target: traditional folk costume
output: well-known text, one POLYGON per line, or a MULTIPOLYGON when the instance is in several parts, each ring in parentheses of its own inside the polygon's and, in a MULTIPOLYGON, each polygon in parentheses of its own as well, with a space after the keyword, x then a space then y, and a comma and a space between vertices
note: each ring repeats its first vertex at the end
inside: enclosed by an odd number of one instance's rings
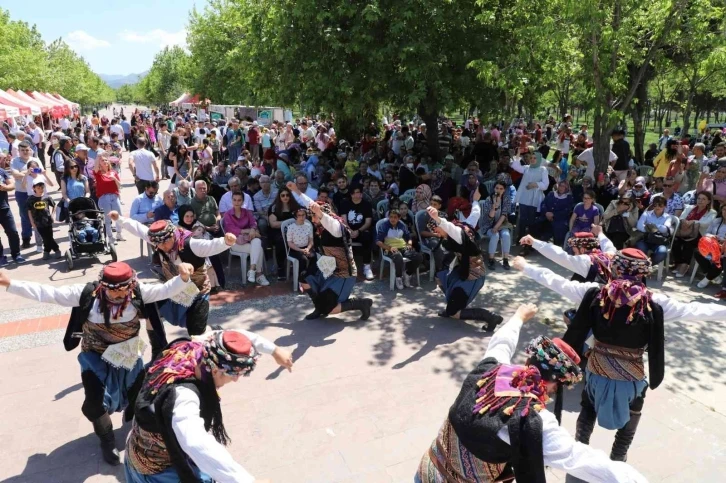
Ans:
POLYGON ((441 217, 438 223, 433 219, 429 220, 428 229, 433 232, 437 226, 442 228, 448 235, 442 242, 443 249, 456 255, 448 268, 437 273, 439 284, 446 297, 447 305, 445 311, 438 315, 450 317, 458 313, 461 320, 485 321, 484 329, 491 332, 504 318, 483 308, 467 308, 485 284, 485 270, 484 259, 478 243, 478 236, 474 228, 479 220, 481 210, 479 204, 475 203, 468 218, 463 222, 455 221, 451 222, 441 217))
POLYGON ((133 405, 133 412, 126 415, 134 417, 126 448, 125 471, 127 483, 172 483, 183 482, 252 483, 256 479, 236 462, 224 447, 231 441, 224 428, 219 398, 212 373, 215 368, 230 376, 249 376, 261 354, 272 354, 276 346, 266 339, 250 332, 227 330, 213 333, 203 338, 179 339, 171 343, 147 369, 133 405), (202 379, 196 374, 198 368, 202 379))
POLYGON ((574 233, 568 241, 568 245, 572 248, 578 248, 585 251, 585 254, 577 255, 571 255, 556 245, 534 239, 532 247, 546 257, 573 272, 572 281, 583 282, 593 282, 606 283, 610 278, 609 268, 612 257, 616 252, 616 248, 608 238, 602 232, 596 237, 590 232, 574 233))
POLYGON ((726 307, 717 304, 681 303, 666 295, 650 292, 642 281, 651 271, 651 262, 641 250, 625 249, 614 256, 611 262, 612 279, 604 286, 592 282, 584 283, 569 281, 547 269, 526 265, 523 274, 580 305, 564 337, 572 347, 581 348, 591 330, 594 337, 594 344, 588 354, 585 387, 582 396, 582 409, 577 423, 576 440, 588 444, 596 420, 601 427, 617 431, 611 454, 611 459, 625 461, 640 419, 646 388, 656 389, 664 377, 664 325, 672 321, 726 321, 726 307), (643 354, 647 347, 649 380, 645 375, 643 354))
POLYGON ((198 290, 189 291, 175 299, 170 299, 159 306, 160 314, 172 325, 186 328, 190 336, 205 333, 209 312, 209 296, 211 285, 207 272, 207 257, 221 253, 229 248, 224 238, 208 240, 194 238, 191 231, 177 227, 167 220, 156 221, 148 227, 134 220, 121 217, 119 221, 124 229, 149 243, 156 248, 155 257, 160 262, 163 278, 168 280, 178 273, 177 265, 188 262, 195 269, 190 278, 198 290), (157 247, 171 238, 175 239, 172 250, 167 253, 157 247))
POLYGON ((78 356, 85 398, 81 409, 85 417, 93 423, 94 431, 100 439, 103 457, 109 464, 119 464, 112 423, 109 414, 123 410, 128 403, 128 392, 143 368, 142 356, 145 344, 139 339, 140 319, 148 319, 154 330, 149 332, 149 339, 162 346, 166 344, 164 329, 154 304, 183 291, 187 284, 177 276, 162 284, 146 284, 137 282, 136 274, 126 263, 116 262, 104 267, 99 281, 86 284, 76 284, 57 287, 22 281, 12 281, 7 292, 44 303, 50 303, 73 308, 63 342, 67 351, 71 351, 81 343, 81 352, 78 356), (108 289, 127 289, 127 295, 119 300, 109 298, 108 289))
MULTIPOLYGON (((372 300, 367 298, 349 298, 356 281, 357 269, 353 255, 350 231, 341 218, 335 214, 328 203, 317 203, 321 206, 322 216, 320 222, 316 227, 315 240, 316 248, 322 255, 317 264, 311 264, 305 283, 311 286, 307 294, 311 297, 315 310, 304 318, 310 320, 328 316, 340 303, 342 312, 357 310, 361 312, 360 320, 365 320, 369 319, 372 300)), ((298 195, 305 207, 309 207, 312 203, 316 203, 304 194, 298 195)))
POLYGON ((544 407, 548 400, 546 382, 555 382, 560 386, 572 386, 582 379, 576 352, 560 339, 551 340, 543 336, 534 339, 527 348, 528 359, 525 366, 511 364, 523 321, 516 315, 493 335, 483 359, 467 377, 437 437, 422 458, 415 479, 416 483, 491 483, 497 481, 511 481, 515 476, 518 483, 546 483, 545 466, 558 468, 587 481, 620 483, 646 481, 639 473, 625 463, 609 461, 603 452, 578 443, 561 427, 553 414, 544 407))

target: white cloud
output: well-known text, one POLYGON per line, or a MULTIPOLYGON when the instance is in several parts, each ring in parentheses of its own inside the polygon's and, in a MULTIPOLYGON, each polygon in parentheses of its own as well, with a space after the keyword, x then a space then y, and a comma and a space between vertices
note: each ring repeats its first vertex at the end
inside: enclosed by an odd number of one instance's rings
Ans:
POLYGON ((66 41, 69 45, 69 46, 75 50, 91 50, 101 48, 109 47, 110 43, 104 40, 95 38, 86 32, 81 30, 77 30, 69 33, 66 37, 66 41))
POLYGON ((184 47, 186 46, 186 38, 187 32, 183 29, 177 32, 169 32, 159 29, 155 29, 148 32, 138 32, 127 30, 125 30, 119 33, 119 37, 124 41, 136 43, 145 43, 154 44, 162 47, 178 45, 184 47))

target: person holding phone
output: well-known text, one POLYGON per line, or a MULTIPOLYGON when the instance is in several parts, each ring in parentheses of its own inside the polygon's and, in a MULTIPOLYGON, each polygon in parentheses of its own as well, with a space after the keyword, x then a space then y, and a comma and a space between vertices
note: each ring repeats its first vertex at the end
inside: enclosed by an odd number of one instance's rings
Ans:
POLYGON ((511 230, 512 226, 508 221, 508 214, 511 209, 511 199, 508 194, 508 187, 504 181, 497 181, 493 187, 494 193, 486 198, 482 205, 482 211, 484 216, 480 223, 480 233, 484 234, 489 237, 488 258, 488 269, 493 270, 495 266, 495 254, 497 246, 501 240, 502 260, 502 265, 505 270, 510 270, 509 261, 508 262, 511 245, 511 230))

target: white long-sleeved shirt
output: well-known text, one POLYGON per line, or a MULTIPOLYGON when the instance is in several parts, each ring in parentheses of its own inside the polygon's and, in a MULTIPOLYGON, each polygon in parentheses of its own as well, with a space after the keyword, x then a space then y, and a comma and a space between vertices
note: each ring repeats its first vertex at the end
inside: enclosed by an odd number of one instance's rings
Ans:
MULTIPOLYGON (((341 223, 336 220, 327 214, 323 213, 321 219, 321 223, 324 228, 332 235, 337 238, 342 237, 342 228, 341 223)), ((296 197, 296 198, 301 205, 307 208, 315 202, 304 193, 302 193, 296 197)))
MULTIPOLYGON (((189 240, 190 244, 190 248, 195 255, 202 258, 212 256, 226 251, 229 247, 223 237, 210 240, 192 238, 189 240)), ((119 217, 119 221, 125 230, 149 243, 151 243, 148 237, 148 227, 132 219, 119 217)), ((176 257, 173 260, 176 266, 182 262, 176 257)))
MULTIPOLYGON (((543 457, 545 465, 562 470, 573 476, 589 482, 600 483, 647 483, 646 479, 632 467, 625 463, 612 461, 601 451, 575 441, 571 435, 558 424, 554 414, 544 408, 538 413, 543 423, 542 438, 543 457)), ((518 343, 519 335, 523 322, 516 314, 492 336, 484 358, 493 357, 502 364, 510 364, 518 343)), ((505 443, 510 444, 508 428, 505 424, 496 435, 505 443)))
MULTIPOLYGON (((175 387, 176 395, 172 418, 172 428, 182 449, 200 470, 213 478, 218 483, 253 483, 256 479, 236 462, 224 446, 219 443, 204 429, 204 421, 200 415, 200 402, 198 396, 192 391, 183 387, 175 387)), ((247 336, 258 351, 264 354, 272 354, 276 346, 266 338, 245 330, 235 329, 247 336)), ((205 339, 210 334, 205 334, 205 339)))
POLYGON ((536 168, 521 165, 521 159, 515 158, 511 165, 512 169, 523 174, 519 187, 515 196, 514 202, 528 206, 539 207, 544 197, 544 192, 549 186, 549 180, 547 168, 543 166, 536 168), (527 188, 527 185, 532 182, 537 183, 537 188, 531 189, 527 188))
MULTIPOLYGON (((79 305, 81 294, 87 284, 75 284, 58 287, 32 282, 12 280, 6 292, 43 303, 51 303, 66 307, 75 307, 79 305)), ((151 303, 170 298, 184 290, 187 283, 177 276, 162 284, 154 284, 140 283, 139 287, 143 303, 151 303)), ((129 305, 124 311, 122 316, 116 319, 111 318, 110 323, 122 323, 132 321, 136 316, 136 310, 133 305, 129 305)), ((95 299, 88 319, 91 323, 104 324, 103 314, 98 311, 99 299, 95 299)))
MULTIPOLYGON (((462 229, 445 219, 441 218, 439 224, 439 225, 456 243, 461 244, 463 239, 462 236, 462 229)), ((472 228, 476 227, 481 215, 481 208, 479 202, 473 204, 469 217, 463 221, 472 228)))
MULTIPOLYGON (((232 198, 233 192, 229 191, 221 197, 219 205, 219 209, 220 215, 232 209, 233 207, 232 198)), ((248 210, 254 212, 254 207, 252 198, 248 193, 243 192, 243 208, 248 210)))
POLYGON ((646 229, 645 225, 648 223, 654 224, 657 228, 659 232, 665 235, 670 235, 673 229, 671 217, 664 211, 660 217, 656 215, 654 211, 645 211, 639 219, 636 227, 638 231, 645 233, 646 229))
MULTIPOLYGON (((652 292, 652 300, 661 306, 663 310, 665 323, 676 321, 696 322, 709 321, 726 321, 726 306, 712 303, 702 303, 696 302, 684 303, 660 293, 652 292)), ((589 289, 601 287, 598 283, 589 282, 583 283, 570 281, 545 268, 537 267, 527 264, 523 273, 538 283, 560 294, 575 303, 580 303, 589 289)))
MULTIPOLYGON (((550 243, 537 240, 535 240, 532 246, 540 253, 551 260, 565 268, 583 277, 587 277, 592 263, 591 259, 589 255, 570 255, 560 247, 550 243)), ((598 237, 602 253, 615 253, 616 249, 610 240, 601 232, 598 237)))

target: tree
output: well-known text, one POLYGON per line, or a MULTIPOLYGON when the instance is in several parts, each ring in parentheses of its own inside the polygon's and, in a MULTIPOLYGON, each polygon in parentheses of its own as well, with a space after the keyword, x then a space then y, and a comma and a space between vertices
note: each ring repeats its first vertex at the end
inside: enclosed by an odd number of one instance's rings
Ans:
POLYGON ((166 47, 155 56, 152 66, 147 74, 139 83, 139 88, 142 99, 149 104, 160 105, 169 103, 184 93, 190 83, 189 76, 189 55, 179 46, 166 47))

